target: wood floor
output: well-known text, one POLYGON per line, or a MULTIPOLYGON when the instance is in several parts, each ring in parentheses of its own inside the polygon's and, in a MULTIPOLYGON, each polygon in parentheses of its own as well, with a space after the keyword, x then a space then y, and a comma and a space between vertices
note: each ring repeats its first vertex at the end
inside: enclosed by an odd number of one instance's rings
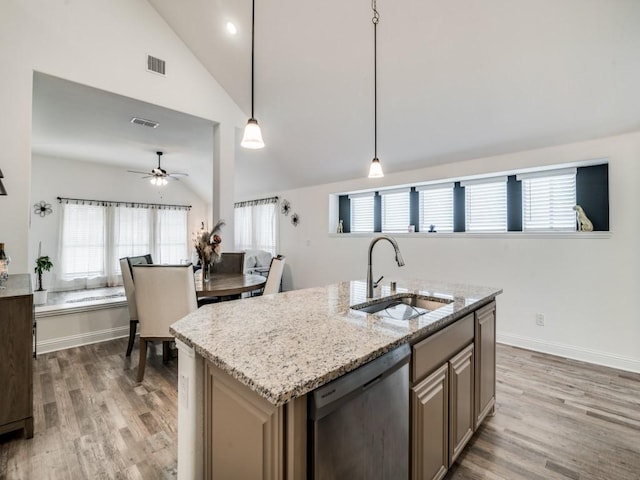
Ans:
MULTIPOLYGON (((0 479, 159 479, 176 477, 177 383, 177 363, 174 359, 164 366, 161 361, 161 347, 150 354, 143 384, 136 384, 137 348, 130 359, 125 359, 126 338, 39 356, 34 365, 34 397, 35 437, 26 441, 18 434, 0 435, 0 479)), ((488 419, 447 476, 447 480, 480 479, 640 480, 640 375, 627 373, 500 345, 497 358, 497 410, 495 416, 488 419)))

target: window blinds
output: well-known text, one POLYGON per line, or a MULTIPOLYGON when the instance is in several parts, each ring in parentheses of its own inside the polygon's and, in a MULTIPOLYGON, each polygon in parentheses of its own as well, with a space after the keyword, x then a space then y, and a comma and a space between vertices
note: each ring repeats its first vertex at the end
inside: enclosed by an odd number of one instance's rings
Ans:
POLYGON ((373 192, 363 195, 349 195, 350 203, 351 216, 350 220, 352 233, 363 232, 373 232, 374 228, 374 193, 373 192))
POLYGON ((465 189, 465 203, 466 223, 465 230, 468 232, 507 232, 507 177, 496 177, 487 179, 475 180, 460 183, 465 189))
POLYGON ((393 233, 407 232, 410 221, 410 188, 387 191, 380 191, 381 198, 382 232, 393 233))
POLYGON ((420 232, 428 232, 432 224, 434 226, 435 231, 444 233, 453 232, 454 226, 453 197, 453 183, 421 186, 416 188, 419 192, 420 232))
POLYGON ((564 169, 548 172, 540 172, 518 175, 517 179, 522 181, 523 231, 576 231, 576 216, 573 208, 576 203, 576 169, 564 169))

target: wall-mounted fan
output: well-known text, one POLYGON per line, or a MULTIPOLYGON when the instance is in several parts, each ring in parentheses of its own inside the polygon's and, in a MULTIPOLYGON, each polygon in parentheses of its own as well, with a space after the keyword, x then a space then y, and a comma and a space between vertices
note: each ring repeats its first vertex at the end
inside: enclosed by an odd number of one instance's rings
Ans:
POLYGON ((159 151, 155 153, 157 153, 158 157, 158 166, 152 169, 150 173, 148 172, 133 171, 129 170, 128 172, 133 173, 146 175, 141 178, 150 178, 150 182, 154 185, 159 185, 157 186, 166 185, 169 181, 166 179, 178 180, 180 179, 176 177, 183 177, 189 175, 185 173, 167 173, 167 171, 161 168, 161 157, 163 154, 163 152, 159 151))

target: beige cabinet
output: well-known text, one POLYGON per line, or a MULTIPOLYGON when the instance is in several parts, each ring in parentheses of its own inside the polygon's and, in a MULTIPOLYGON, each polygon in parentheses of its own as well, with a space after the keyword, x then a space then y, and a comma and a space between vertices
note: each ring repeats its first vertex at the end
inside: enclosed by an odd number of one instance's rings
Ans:
POLYGON ((306 396, 297 398, 282 406, 277 407, 206 360, 204 366, 204 444, 203 479, 253 479, 266 480, 301 479, 306 477, 307 463, 307 404, 306 396))
POLYGON ((413 388, 411 392, 411 402, 413 418, 412 433, 412 479, 437 480, 444 477, 448 468, 448 456, 447 447, 448 437, 449 371, 448 364, 444 364, 428 377, 413 388))
POLYGON ((204 479, 241 478, 267 480, 283 479, 284 441, 284 414, 283 407, 277 407, 272 404, 212 365, 205 363, 205 423, 204 428, 205 442, 204 479))
POLYGON ((414 345, 412 380, 414 384, 411 392, 412 438, 411 453, 412 480, 435 480, 444 478, 450 466, 472 436, 474 429, 474 316, 471 314, 450 326, 414 345))
POLYGON ((487 415, 492 412, 495 405, 496 361, 496 302, 491 303, 479 309, 475 313, 475 377, 475 431, 487 415))
POLYGON ((448 465, 451 466, 473 434, 475 427, 474 420, 474 345, 471 344, 449 361, 449 440, 448 465))

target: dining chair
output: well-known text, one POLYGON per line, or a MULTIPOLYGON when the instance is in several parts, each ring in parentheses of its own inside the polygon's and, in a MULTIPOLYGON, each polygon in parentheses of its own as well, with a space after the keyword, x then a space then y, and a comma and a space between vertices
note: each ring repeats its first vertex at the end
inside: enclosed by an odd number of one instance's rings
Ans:
POLYGON ((130 327, 129 338, 126 353, 126 357, 130 356, 134 345, 138 321, 138 317, 135 298, 135 287, 133 282, 131 266, 134 264, 153 264, 151 254, 131 257, 126 257, 119 259, 120 266, 130 318, 130 327))
MULTIPOLYGON (((138 368, 137 381, 142 383, 146 363, 147 351, 147 342, 156 340, 166 342, 175 340, 169 331, 170 325, 198 308, 192 263, 179 265, 163 265, 143 264, 133 265, 133 276, 136 292, 136 302, 140 331, 140 359, 138 368)), ((167 356, 163 356, 163 360, 168 360, 167 356)))
MULTIPOLYGON (((215 274, 243 274, 244 272, 245 252, 223 252, 221 255, 221 260, 217 263, 213 263, 211 266, 211 272, 215 274)), ((216 297, 198 297, 198 306, 208 305, 207 304, 220 302, 224 298, 216 297)), ((236 297, 228 297, 232 299, 236 297)))
POLYGON ((285 257, 281 255, 272 258, 267 278, 266 283, 263 290, 263 295, 278 293, 280 292, 281 282, 282 277, 284 268, 285 261, 285 257))
POLYGON ((240 274, 244 273, 244 268, 245 252, 223 252, 221 255, 221 261, 217 263, 212 264, 212 273, 235 273, 240 274))

